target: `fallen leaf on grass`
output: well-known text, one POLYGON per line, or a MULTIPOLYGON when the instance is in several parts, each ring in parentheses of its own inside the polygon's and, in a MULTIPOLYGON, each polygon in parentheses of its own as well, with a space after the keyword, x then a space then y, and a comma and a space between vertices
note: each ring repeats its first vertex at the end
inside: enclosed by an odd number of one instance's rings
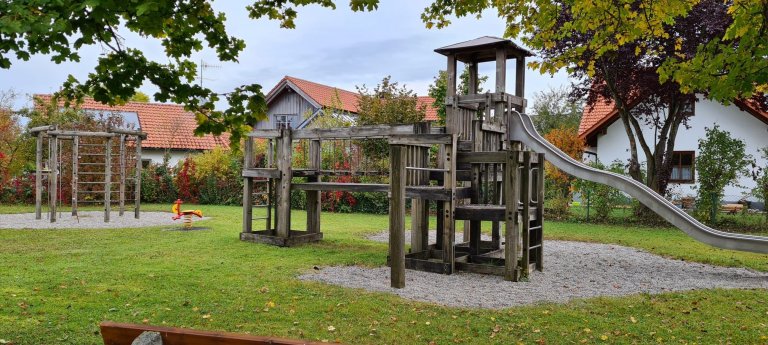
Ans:
POLYGON ((337 329, 333 326, 331 325, 330 326, 329 325, 327 329, 329 332, 333 332, 337 329))

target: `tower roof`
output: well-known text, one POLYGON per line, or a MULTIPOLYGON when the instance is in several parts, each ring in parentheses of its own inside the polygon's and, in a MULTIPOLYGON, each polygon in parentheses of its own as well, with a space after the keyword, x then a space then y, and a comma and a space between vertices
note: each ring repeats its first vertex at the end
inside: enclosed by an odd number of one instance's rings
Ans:
POLYGON ((501 48, 506 50, 507 59, 514 58, 532 56, 531 52, 519 46, 510 40, 489 36, 484 36, 475 39, 446 46, 441 48, 435 49, 435 52, 446 56, 451 55, 455 55, 456 59, 462 62, 483 62, 494 61, 496 58, 496 50, 501 48))

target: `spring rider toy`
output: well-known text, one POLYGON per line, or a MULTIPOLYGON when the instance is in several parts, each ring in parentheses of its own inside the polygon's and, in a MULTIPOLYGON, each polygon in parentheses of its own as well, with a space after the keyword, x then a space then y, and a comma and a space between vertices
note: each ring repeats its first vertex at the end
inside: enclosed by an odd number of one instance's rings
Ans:
POLYGON ((183 229, 187 230, 191 229, 192 225, 192 215, 196 215, 197 217, 202 218, 203 216, 201 210, 181 210, 181 204, 183 203, 181 199, 177 199, 172 207, 172 212, 175 214, 172 217, 173 220, 177 220, 183 217, 183 229))

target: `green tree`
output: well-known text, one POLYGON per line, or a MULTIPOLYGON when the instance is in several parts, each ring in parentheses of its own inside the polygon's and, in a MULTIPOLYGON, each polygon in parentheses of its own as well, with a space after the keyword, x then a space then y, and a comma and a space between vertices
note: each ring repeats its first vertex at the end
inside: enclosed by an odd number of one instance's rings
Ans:
MULTIPOLYGON (((231 132, 231 146, 237 147, 244 132, 258 121, 266 117, 266 101, 260 84, 243 85, 221 94, 195 83, 198 67, 190 57, 207 46, 216 52, 219 61, 237 62, 246 42, 227 33, 225 14, 214 11, 210 0, 147 0, 127 1, 73 0, 51 1, 20 0, 0 2, 0 68, 12 68, 13 58, 26 61, 35 55, 45 55, 55 63, 79 62, 85 46, 100 46, 105 50, 91 73, 83 80, 70 75, 57 94, 67 100, 67 106, 72 101, 80 101, 87 95, 104 104, 118 104, 133 97, 139 87, 146 83, 154 85, 158 90, 154 95, 155 101, 180 103, 197 114, 198 125, 195 134, 231 132), (165 56, 157 60, 149 59, 141 50, 127 45, 121 37, 126 31, 137 34, 145 39, 158 41, 163 46, 165 56), (218 109, 215 104, 221 100, 229 104, 225 109, 218 109)), ((269 0, 254 1, 246 9, 253 20, 264 17, 280 21, 282 27, 293 28, 297 13, 294 7, 314 4, 329 8, 336 8, 332 0, 269 0)), ((369 11, 377 8, 379 0, 349 0, 350 7, 355 11, 369 11)))
POLYGON ((131 98, 130 100, 134 102, 146 103, 150 102, 150 97, 146 93, 139 91, 137 91, 131 98))
MULTIPOLYGON (((405 86, 401 86, 396 82, 391 81, 391 77, 387 76, 375 87, 371 90, 364 85, 356 87, 359 93, 358 112, 358 124, 363 125, 392 124, 413 124, 423 121, 426 114, 426 105, 419 106, 416 93, 405 86)), ((381 159, 388 156, 389 145, 385 139, 373 139, 371 140, 363 140, 360 144, 365 155, 373 159, 381 159)))
MULTIPOLYGON (((447 91, 447 72, 444 70, 439 70, 438 75, 434 77, 433 83, 429 86, 428 95, 435 99, 433 105, 437 110, 438 120, 438 124, 445 124, 445 118, 446 114, 445 107, 445 99, 447 91)), ((462 95, 468 94, 470 82, 469 81, 470 73, 469 66, 466 66, 459 77, 459 82, 457 86, 457 92, 462 95)), ((482 85, 487 81, 488 76, 479 76, 478 79, 477 93, 482 93, 483 91, 482 85)))
MULTIPOLYGON (((766 162, 764 166, 756 167, 756 170, 752 172, 753 177, 756 183, 756 186, 753 191, 753 195, 764 204, 764 208, 768 209, 765 205, 768 204, 768 147, 765 147, 760 150, 762 157, 766 162)), ((768 212, 765 212, 766 221, 768 219, 768 212)))
POLYGON ((720 129, 718 124, 711 128, 706 128, 705 138, 699 140, 698 151, 695 167, 699 184, 697 192, 697 213, 701 218, 714 222, 713 216, 715 212, 710 212, 719 207, 723 197, 725 187, 737 184, 739 176, 745 176, 749 173, 748 168, 752 157, 746 153, 746 144, 742 140, 733 138, 729 132, 720 129))
POLYGON ((584 105, 582 100, 578 99, 574 101, 569 97, 571 92, 562 86, 561 88, 551 88, 548 90, 536 93, 532 110, 532 120, 537 130, 544 135, 557 128, 562 128, 577 132, 583 111, 584 105))

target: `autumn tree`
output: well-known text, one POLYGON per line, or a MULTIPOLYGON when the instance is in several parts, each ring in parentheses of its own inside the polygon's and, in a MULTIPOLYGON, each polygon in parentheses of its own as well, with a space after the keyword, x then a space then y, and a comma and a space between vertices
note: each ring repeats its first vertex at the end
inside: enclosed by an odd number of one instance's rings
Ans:
POLYGON ((19 115, 12 108, 17 95, 13 90, 9 90, 0 92, 0 186, 4 186, 6 181, 11 177, 19 173, 23 169, 26 162, 23 156, 25 152, 24 147, 28 146, 28 142, 22 135, 22 128, 19 115))
MULTIPOLYGON (((567 215, 572 198, 572 184, 574 178, 558 169, 550 163, 546 161, 545 166, 545 191, 547 191, 547 199, 551 200, 548 209, 554 217, 562 218, 567 215)), ((578 136, 573 127, 562 126, 551 130, 543 137, 572 158, 581 161, 584 150, 585 144, 583 139, 578 136)))

